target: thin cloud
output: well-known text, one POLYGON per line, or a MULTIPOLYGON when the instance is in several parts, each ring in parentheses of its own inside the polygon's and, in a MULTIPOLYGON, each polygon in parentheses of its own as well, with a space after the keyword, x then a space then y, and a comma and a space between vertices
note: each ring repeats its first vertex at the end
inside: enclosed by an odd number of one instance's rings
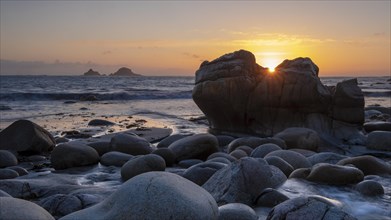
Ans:
POLYGON ((186 52, 183 52, 185 53, 181 53, 185 56, 199 60, 201 57, 199 55, 186 52))
POLYGON ((112 53, 112 51, 110 50, 106 50, 101 53, 104 55, 108 55, 112 53))

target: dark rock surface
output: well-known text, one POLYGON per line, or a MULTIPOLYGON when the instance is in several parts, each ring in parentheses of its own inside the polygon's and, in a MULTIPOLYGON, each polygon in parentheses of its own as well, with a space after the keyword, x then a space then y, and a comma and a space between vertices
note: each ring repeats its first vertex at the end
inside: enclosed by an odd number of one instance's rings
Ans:
POLYGON ((54 220, 54 217, 41 207, 32 202, 20 199, 9 197, 0 197, 0 205, 1 203, 0 212, 0 219, 20 220, 24 219, 45 220, 54 220))
POLYGON ((355 79, 345 81, 337 84, 334 90, 323 85, 318 76, 319 68, 308 58, 297 58, 293 60, 286 60, 278 66, 273 74, 269 74, 267 70, 255 63, 255 56, 248 51, 240 50, 223 56, 210 62, 204 61, 196 73, 195 86, 193 90, 193 99, 207 117, 212 130, 236 133, 249 133, 267 136, 271 136, 289 127, 305 127, 310 128, 318 132, 344 139, 351 139, 355 136, 359 135, 356 127, 364 122, 364 97, 355 79))
POLYGON ((0 132, 0 149, 4 150, 8 150, 15 151, 23 153, 39 153, 48 152, 52 150, 55 145, 55 140, 50 133, 40 126, 30 121, 26 120, 18 120, 0 132))
POLYGON ((318 219, 327 220, 354 220, 355 218, 344 212, 341 207, 338 207, 338 204, 334 204, 325 198, 318 196, 314 196, 310 197, 300 197, 293 199, 288 200, 274 207, 270 212, 266 220, 274 220, 278 219, 293 220, 301 219, 312 220, 320 220, 318 219))
POLYGON ((100 159, 98 154, 95 149, 89 146, 82 143, 74 142, 69 142, 67 143, 58 145, 54 149, 51 156, 51 163, 53 167, 58 170, 63 169, 82 166, 92 165, 98 163, 100 159))
POLYGON ((219 205, 236 202, 245 203, 243 204, 251 205, 255 202, 257 198, 265 188, 274 188, 279 186, 286 180, 286 176, 277 168, 273 166, 269 166, 266 161, 260 158, 256 158, 246 157, 232 163, 224 168, 217 171, 202 187, 208 191, 215 199, 219 205))
POLYGON ((218 213, 218 207, 212 196, 202 188, 188 180, 175 174, 164 172, 149 172, 137 176, 127 181, 114 193, 109 197, 97 205, 82 210, 63 217, 61 220, 82 219, 92 219, 96 220, 111 219, 155 219, 217 219, 218 213))

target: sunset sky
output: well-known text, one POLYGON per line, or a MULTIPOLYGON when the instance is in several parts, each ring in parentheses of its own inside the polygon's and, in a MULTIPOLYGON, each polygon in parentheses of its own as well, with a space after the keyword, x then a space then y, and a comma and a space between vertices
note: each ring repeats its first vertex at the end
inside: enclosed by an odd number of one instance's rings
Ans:
POLYGON ((320 76, 349 76, 390 75, 391 61, 390 26, 391 28, 390 1, 269 1, 215 1, 190 1, 186 2, 172 1, 115 1, 2 1, 0 3, 0 42, 1 74, 67 74, 80 75, 91 67, 103 74, 114 72, 121 66, 127 66, 137 73, 148 75, 193 75, 203 60, 212 60, 226 53, 241 49, 245 49, 254 53, 260 66, 271 67, 287 59, 299 57, 310 57, 320 68, 320 76))

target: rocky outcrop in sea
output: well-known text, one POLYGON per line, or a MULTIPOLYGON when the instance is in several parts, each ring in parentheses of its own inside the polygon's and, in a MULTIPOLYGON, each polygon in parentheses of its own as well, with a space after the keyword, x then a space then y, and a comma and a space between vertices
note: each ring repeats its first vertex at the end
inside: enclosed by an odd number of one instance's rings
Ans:
POLYGON ((259 136, 272 136, 290 127, 303 127, 313 129, 322 136, 334 137, 340 140, 363 143, 364 139, 358 131, 364 121, 364 96, 357 84, 357 80, 353 79, 340 82, 334 88, 323 85, 318 76, 319 68, 310 58, 297 58, 293 60, 286 60, 275 68, 275 73, 256 64, 254 55, 250 52, 241 50, 220 57, 210 62, 204 61, 196 73, 195 86, 193 90, 193 98, 195 102, 207 117, 212 131, 223 133, 252 134, 259 136))

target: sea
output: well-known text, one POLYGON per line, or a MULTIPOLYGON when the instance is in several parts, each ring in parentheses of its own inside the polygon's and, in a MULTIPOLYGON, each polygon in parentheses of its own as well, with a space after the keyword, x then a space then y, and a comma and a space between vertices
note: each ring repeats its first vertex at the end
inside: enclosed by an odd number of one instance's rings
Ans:
MULTIPOLYGON (((205 125, 198 123, 189 122, 189 119, 200 118, 203 114, 192 99, 192 90, 194 86, 194 76, 173 77, 163 76, 130 77, 88 76, 0 76, 0 124, 4 125, 19 119, 30 119, 59 114, 72 114, 87 110, 98 116, 113 115, 144 115, 170 124, 179 131, 184 130, 196 132, 205 131, 205 125), (81 101, 89 98, 96 99, 95 101, 81 101)), ((391 107, 391 77, 358 77, 358 83, 365 96, 365 105, 391 107)), ((331 86, 342 81, 353 77, 324 77, 320 80, 326 85, 331 86)))

